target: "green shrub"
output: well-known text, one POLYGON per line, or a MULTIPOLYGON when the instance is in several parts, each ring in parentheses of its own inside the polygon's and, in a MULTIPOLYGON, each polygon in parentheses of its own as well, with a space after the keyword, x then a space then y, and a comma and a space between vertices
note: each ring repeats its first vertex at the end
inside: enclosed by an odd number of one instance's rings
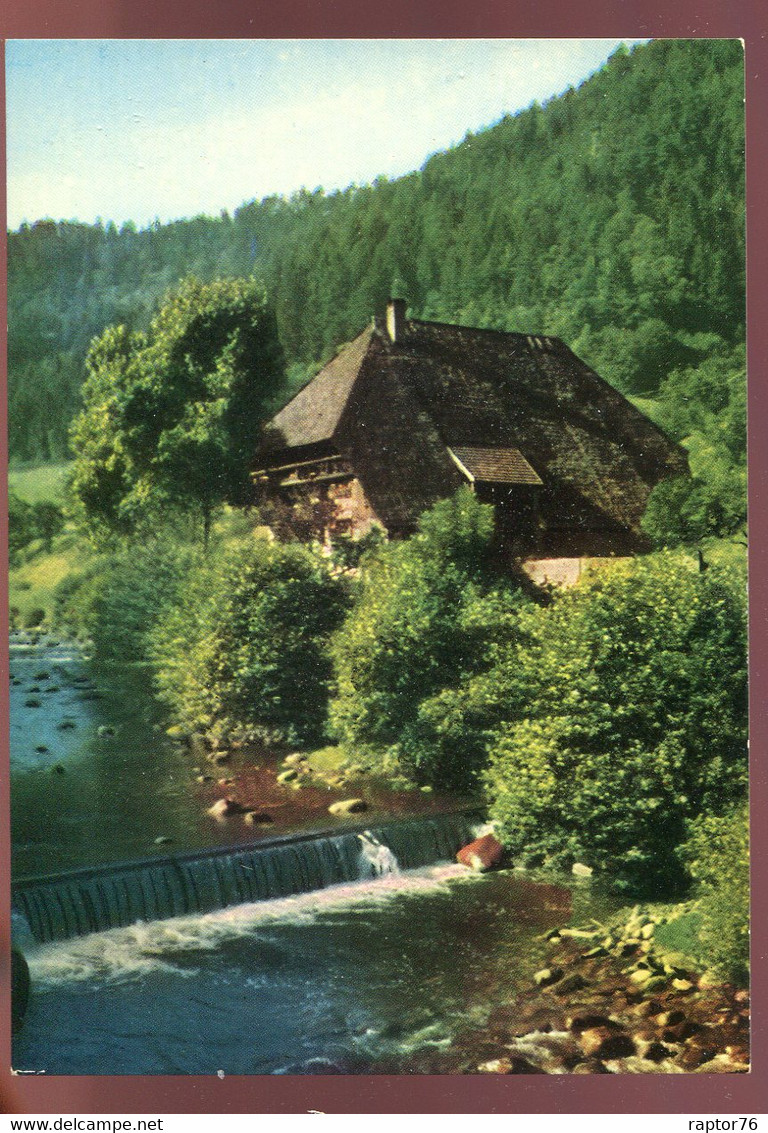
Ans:
POLYGON ((37 536, 32 525, 32 506, 26 501, 21 499, 12 489, 8 491, 8 543, 10 556, 12 564, 17 553, 33 539, 37 536))
POLYGON ((719 812, 743 793, 746 781, 746 623, 743 579, 713 569, 701 576, 688 559, 667 553, 616 565, 596 573, 571 591, 559 595, 549 609, 530 608, 520 614, 521 640, 510 646, 487 677, 486 691, 494 703, 485 714, 497 720, 488 729, 489 768, 485 777, 492 817, 498 821, 505 841, 517 855, 546 856, 566 864, 578 859, 612 874, 618 884, 638 890, 672 890, 684 881, 676 849, 684 839, 687 821, 706 811, 719 812))
POLYGON ((725 978, 739 984, 747 982, 749 970, 749 817, 747 803, 742 804, 723 815, 702 815, 690 824, 689 838, 683 849, 683 856, 693 877, 698 883, 703 924, 699 932, 706 959, 710 966, 725 978))
POLYGON ((195 565, 184 578, 175 601, 153 631, 151 649, 158 690, 181 725, 214 733, 238 731, 271 740, 304 743, 320 738, 325 723, 331 667, 327 638, 338 626, 347 603, 343 584, 331 575, 326 560, 302 546, 278 544, 251 538, 195 565))
POLYGON ((56 589, 54 608, 55 622, 93 639, 95 653, 102 661, 147 661, 149 635, 175 598, 180 581, 202 557, 199 551, 163 538, 156 538, 107 554, 95 555, 85 567, 66 576, 56 589))
POLYGON ((64 516, 60 507, 51 501, 41 499, 31 504, 9 489, 8 496, 8 528, 9 550, 12 561, 24 547, 37 540, 41 540, 43 549, 50 550, 53 538, 64 529, 64 516))
POLYGON ((362 536, 356 539, 349 535, 341 535, 334 538, 332 550, 333 561, 342 569, 346 570, 355 569, 359 567, 364 556, 373 552, 380 548, 386 541, 386 534, 380 526, 375 524, 362 536))

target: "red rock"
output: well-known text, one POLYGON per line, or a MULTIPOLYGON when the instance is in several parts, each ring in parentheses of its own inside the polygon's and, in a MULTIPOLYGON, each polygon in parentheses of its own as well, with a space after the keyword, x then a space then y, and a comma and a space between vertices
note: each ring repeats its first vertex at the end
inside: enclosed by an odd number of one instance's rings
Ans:
POLYGON ((547 1072, 542 1067, 523 1057, 513 1057, 511 1061, 511 1066, 508 1073, 515 1074, 542 1074, 547 1072))
POLYGON ((684 1022, 686 1017, 683 1011, 678 1010, 666 1012, 657 1013, 656 1023, 660 1026, 675 1026, 684 1022))
POLYGON ((703 1027, 699 1024, 689 1021, 674 1025, 664 1030, 662 1037, 663 1041, 670 1042, 684 1042, 693 1036, 698 1034, 703 1031, 703 1027))
POLYGON ((602 1060, 612 1060, 630 1057, 636 1053, 633 1039, 627 1033, 616 1033, 607 1037, 601 1044, 596 1053, 597 1057, 602 1060))
POLYGON ((244 813, 244 822, 249 825, 273 825, 274 819, 269 813, 255 810, 249 810, 244 813))
POLYGON ((562 996, 567 996, 588 986, 588 981, 579 973, 574 973, 567 976, 558 982, 554 990, 557 995, 562 996))
POLYGON ((508 1058, 496 1058, 480 1064, 476 1067, 479 1073, 501 1074, 507 1074, 511 1072, 512 1061, 508 1058))
POLYGON ((691 1073, 745 1073, 749 1071, 749 1063, 732 1060, 729 1056, 722 1054, 718 1054, 714 1059, 703 1063, 691 1071, 691 1073))
POLYGON ((645 1000, 640 1003, 632 1006, 631 1009, 632 1013, 640 1017, 651 1017, 661 1015, 663 1010, 661 1003, 657 1000, 645 1000))
POLYGON ((498 865, 503 855, 503 848, 500 842, 490 833, 477 839, 460 849, 456 856, 458 862, 478 872, 484 872, 498 865))

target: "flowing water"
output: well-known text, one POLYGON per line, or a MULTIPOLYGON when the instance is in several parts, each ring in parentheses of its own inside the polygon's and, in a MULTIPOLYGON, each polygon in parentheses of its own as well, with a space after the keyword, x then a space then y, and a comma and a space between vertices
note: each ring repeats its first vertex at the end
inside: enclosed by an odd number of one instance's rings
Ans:
POLYGON ((23 635, 12 635, 10 647, 10 725, 12 860, 14 877, 57 871, 74 866, 157 854, 156 837, 169 837, 189 847, 207 845, 211 836, 203 811, 191 803, 189 758, 163 735, 154 703, 128 673, 119 686, 94 679, 80 652, 67 643, 34 645, 23 635))
POLYGON ((438 1073, 456 1069, 452 1039, 530 977, 544 930, 567 917, 569 893, 524 882, 511 873, 475 876, 450 861, 473 829, 471 815, 427 814, 397 821, 378 813, 365 828, 350 822, 335 831, 243 840, 210 820, 190 791, 189 757, 164 740, 149 700, 95 687, 80 657, 63 646, 34 647, 17 639, 12 648, 12 799, 16 918, 32 978, 33 993, 24 1027, 13 1043, 14 1068, 56 1074, 171 1074, 438 1073), (174 839, 180 849, 154 844, 158 834, 174 839))

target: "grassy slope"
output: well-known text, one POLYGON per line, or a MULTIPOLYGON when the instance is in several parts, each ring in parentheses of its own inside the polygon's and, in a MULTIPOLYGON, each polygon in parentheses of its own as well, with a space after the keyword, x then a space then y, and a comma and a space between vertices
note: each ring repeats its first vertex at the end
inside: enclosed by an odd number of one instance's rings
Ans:
POLYGON ((55 589, 65 577, 83 567, 90 557, 90 552, 79 547, 72 535, 66 534, 54 540, 51 552, 45 552, 39 542, 31 544, 24 553, 24 561, 9 570, 9 606, 12 624, 25 626, 40 624, 41 618, 32 616, 34 612, 43 610, 45 624, 51 626, 55 589))
MULTIPOLYGON (((14 622, 27 626, 34 611, 44 610, 46 623, 50 623, 55 589, 64 577, 82 565, 89 554, 78 545, 74 535, 67 533, 54 540, 51 552, 45 552, 39 542, 31 544, 20 557, 22 561, 9 570, 9 605, 14 622)), ((61 504, 63 497, 64 481, 70 466, 67 462, 8 469, 9 490, 30 504, 48 500, 61 504)))

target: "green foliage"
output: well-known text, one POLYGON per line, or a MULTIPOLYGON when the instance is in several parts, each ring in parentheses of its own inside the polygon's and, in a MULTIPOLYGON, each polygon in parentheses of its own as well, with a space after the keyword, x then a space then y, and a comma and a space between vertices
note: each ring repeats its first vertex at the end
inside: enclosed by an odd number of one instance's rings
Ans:
POLYGON ((746 617, 743 579, 713 570, 701 576, 689 560, 666 553, 600 570, 544 610, 533 608, 520 614, 521 641, 503 651, 483 687, 497 699, 485 718, 498 720, 488 728, 489 768, 486 777, 491 812, 513 853, 526 857, 547 856, 566 863, 579 859, 612 875, 618 883, 636 889, 672 888, 681 875, 676 849, 685 837, 685 822, 704 812, 719 813, 744 792, 746 777, 746 617))
POLYGON ((672 371, 659 390, 658 415, 673 435, 688 447, 691 477, 663 482, 652 492, 642 526, 658 546, 697 542, 712 537, 725 537, 746 531, 747 483, 746 454, 746 373, 743 347, 729 353, 718 352, 698 366, 672 371))
POLYGON ((147 333, 152 311, 167 288, 190 272, 204 280, 260 275, 274 298, 281 340, 294 373, 359 332, 373 313, 381 310, 394 281, 401 284, 414 316, 518 331, 557 334, 622 391, 653 393, 671 370, 698 364, 711 351, 701 336, 733 345, 744 336, 744 48, 735 40, 666 39, 617 54, 580 88, 501 120, 404 177, 329 193, 320 190, 244 203, 234 214, 137 228, 41 221, 8 236, 10 453, 22 459, 47 458, 66 449, 66 424, 76 410, 83 360, 91 339, 111 323, 147 333))
POLYGON ((353 570, 359 567, 364 556, 374 553, 386 542, 386 534, 380 526, 375 524, 364 535, 356 539, 348 535, 339 535, 334 538, 332 549, 333 560, 342 570, 353 570))
POLYGON ((72 444, 76 455, 69 485, 78 517, 92 536, 126 535, 168 509, 195 513, 202 519, 207 539, 213 510, 221 502, 241 503, 246 497, 253 439, 270 409, 283 377, 282 357, 273 320, 261 287, 252 282, 219 280, 207 285, 189 277, 164 302, 145 335, 129 332, 124 326, 110 327, 92 343, 86 362, 88 376, 84 388, 85 408, 72 427, 72 444))
POLYGON ((53 538, 63 530, 65 521, 62 509, 50 500, 39 500, 31 504, 22 499, 13 491, 9 489, 8 500, 8 535, 10 555, 12 562, 19 551, 36 540, 41 540, 44 550, 50 550, 53 538))
POLYGON ((419 724, 421 705, 447 686, 456 686, 481 664, 490 626, 477 612, 483 600, 498 606, 512 601, 501 586, 495 598, 486 597, 491 588, 486 566, 493 533, 493 509, 479 502, 469 489, 462 489, 452 498, 439 503, 421 517, 418 534, 406 542, 389 544, 365 561, 355 604, 332 644, 337 691, 331 706, 331 725, 350 753, 366 750, 395 759, 417 782, 466 787, 478 769, 469 760, 457 759, 447 746, 441 751, 423 741, 419 724))
POLYGON ((201 553, 197 550, 163 536, 106 554, 95 555, 82 567, 69 573, 56 588, 54 614, 55 622, 92 639, 95 652, 101 660, 123 663, 146 662, 148 658, 149 640, 156 626, 165 616, 177 597, 180 584, 190 571, 200 567, 201 553))
POLYGON ((683 856, 694 879, 698 882, 703 923, 700 935, 707 959, 712 968, 724 977, 738 984, 746 984, 749 972, 749 814, 746 802, 723 815, 702 815, 690 825, 690 835, 684 847, 683 856))
POLYGON ((29 543, 34 536, 31 530, 31 505, 16 495, 13 491, 9 489, 8 498, 8 536, 9 552, 12 560, 17 552, 29 543))
POLYGON ((331 670, 327 647, 328 637, 340 622, 346 603, 345 589, 320 556, 299 545, 283 546, 253 537, 193 566, 179 587, 177 599, 154 630, 150 649, 159 691, 181 725, 223 735, 234 732, 292 743, 307 743, 323 735, 331 670))

